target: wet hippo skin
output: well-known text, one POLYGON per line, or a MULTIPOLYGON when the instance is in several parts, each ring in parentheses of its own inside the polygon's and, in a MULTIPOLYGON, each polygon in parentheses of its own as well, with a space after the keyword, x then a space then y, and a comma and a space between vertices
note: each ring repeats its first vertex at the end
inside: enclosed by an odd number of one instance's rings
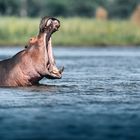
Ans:
POLYGON ((58 19, 50 17, 43 17, 41 21, 39 27, 39 34, 35 37, 30 39, 24 50, 21 51, 15 55, 11 58, 1 61, 0 62, 0 86, 27 86, 34 85, 38 84, 41 79, 45 77, 49 79, 59 79, 62 77, 63 67, 60 71, 56 66, 55 61, 53 54, 52 49, 51 35, 56 31, 57 31, 60 26, 60 22, 58 19))

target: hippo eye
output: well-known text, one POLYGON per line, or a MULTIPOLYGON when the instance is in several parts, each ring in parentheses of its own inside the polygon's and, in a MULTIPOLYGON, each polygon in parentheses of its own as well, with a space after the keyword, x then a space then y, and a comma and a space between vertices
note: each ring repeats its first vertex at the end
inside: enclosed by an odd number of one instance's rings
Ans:
POLYGON ((51 22, 52 24, 52 19, 49 19, 47 22, 47 27, 50 26, 51 22))

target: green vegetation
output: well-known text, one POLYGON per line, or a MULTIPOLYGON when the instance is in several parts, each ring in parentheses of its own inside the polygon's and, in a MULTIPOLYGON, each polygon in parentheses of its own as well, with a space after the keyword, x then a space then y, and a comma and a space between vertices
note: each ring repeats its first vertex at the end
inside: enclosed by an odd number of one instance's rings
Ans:
POLYGON ((38 27, 39 21, 40 19, 21 18, 9 17, 0 17, 0 45, 22 45, 26 43, 29 39, 30 37, 34 35, 34 36, 36 35, 38 31, 38 27))
POLYGON ((67 17, 76 16, 89 17, 93 17, 95 14, 96 9, 100 6, 104 7, 108 12, 110 18, 128 18, 140 2, 140 0, 0 0, 0 15, 7 16, 7 15, 12 16, 20 16, 25 17, 27 16, 31 17, 35 17, 40 16, 38 17, 44 16, 45 13, 47 13, 47 15, 54 16, 60 16, 67 17))
MULTIPOLYGON (((101 21, 93 19, 83 18, 59 18, 61 22, 61 26, 59 31, 55 33, 53 37, 53 41, 55 45, 67 45, 65 46, 73 45, 84 46, 103 45, 139 45, 140 43, 140 27, 135 25, 129 21, 125 20, 121 20, 101 21)), ((5 17, 0 17, 0 45, 25 45, 28 41, 30 37, 35 36, 37 35, 38 31, 38 27, 40 20, 39 18, 25 18, 5 17)))

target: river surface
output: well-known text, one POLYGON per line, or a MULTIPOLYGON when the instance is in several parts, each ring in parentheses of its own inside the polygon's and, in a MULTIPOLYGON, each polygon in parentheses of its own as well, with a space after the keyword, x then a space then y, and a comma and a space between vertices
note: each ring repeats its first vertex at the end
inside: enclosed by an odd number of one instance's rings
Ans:
MULTIPOLYGON (((136 140, 134 139, 140 140, 140 48, 136 47, 122 48, 117 47, 97 48, 89 48, 91 47, 83 48, 74 47, 68 48, 59 47, 54 49, 57 65, 60 66, 64 65, 65 67, 63 78, 59 80, 53 80, 43 79, 40 86, 9 88, 0 88, 0 140, 50 140, 136 140)), ((0 59, 4 59, 13 55, 22 48, 10 47, 0 48, 0 59)))

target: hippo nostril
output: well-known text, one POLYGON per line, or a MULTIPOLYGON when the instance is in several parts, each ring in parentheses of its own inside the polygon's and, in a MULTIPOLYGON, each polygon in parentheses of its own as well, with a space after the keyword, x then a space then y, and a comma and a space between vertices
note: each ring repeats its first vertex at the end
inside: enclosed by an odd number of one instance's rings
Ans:
POLYGON ((55 20, 53 22, 55 28, 59 28, 60 26, 60 25, 59 21, 55 20))
POLYGON ((58 29, 60 26, 60 24, 58 24, 57 27, 58 29))
POLYGON ((58 24, 57 25, 56 24, 54 28, 55 28, 57 31, 60 26, 59 24, 58 24))

